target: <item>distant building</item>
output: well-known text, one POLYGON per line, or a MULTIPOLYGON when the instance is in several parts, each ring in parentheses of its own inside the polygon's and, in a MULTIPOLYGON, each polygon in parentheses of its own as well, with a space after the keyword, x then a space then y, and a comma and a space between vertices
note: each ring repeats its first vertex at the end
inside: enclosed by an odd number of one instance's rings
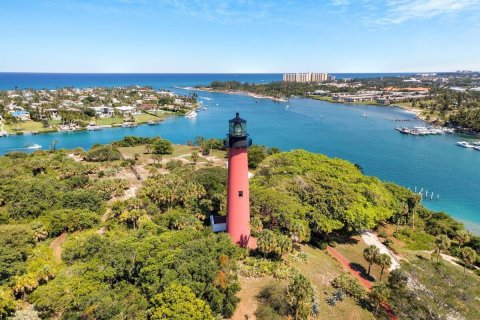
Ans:
POLYGON ((114 115, 114 109, 111 107, 104 106, 101 106, 97 107, 91 107, 89 108, 95 111, 95 116, 101 118, 106 118, 113 117, 114 115))
POLYGON ((116 110, 122 115, 128 115, 132 114, 136 112, 136 107, 130 106, 121 106, 119 107, 115 107, 116 110))
POLYGON ((11 111, 10 114, 15 118, 21 121, 25 121, 30 120, 30 114, 27 112, 23 110, 19 111, 11 111))
POLYGON ((297 82, 301 83, 316 82, 323 82, 328 80, 328 74, 326 73, 314 73, 308 72, 310 73, 289 73, 283 74, 283 81, 286 82, 297 82))

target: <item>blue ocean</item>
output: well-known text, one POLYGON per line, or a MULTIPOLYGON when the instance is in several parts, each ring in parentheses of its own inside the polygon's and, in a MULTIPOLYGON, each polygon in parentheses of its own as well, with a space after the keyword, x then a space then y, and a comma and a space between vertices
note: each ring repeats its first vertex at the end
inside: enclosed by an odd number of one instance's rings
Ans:
MULTIPOLYGON (((197 92, 199 99, 208 109, 199 112, 196 118, 190 119, 182 117, 170 118, 158 126, 141 126, 134 128, 119 128, 93 132, 56 133, 31 136, 12 136, 0 139, 0 155, 36 143, 46 148, 56 139, 59 147, 66 148, 80 147, 87 149, 95 143, 106 143, 120 139, 126 135, 153 136, 159 135, 176 143, 184 143, 198 136, 222 138, 226 133, 228 120, 238 111, 248 122, 248 130, 255 143, 278 147, 284 150, 302 148, 307 150, 345 159, 360 165, 368 175, 374 175, 385 181, 391 181, 413 189, 428 191, 429 197, 422 202, 433 210, 444 211, 465 223, 470 230, 480 234, 480 152, 457 147, 456 142, 460 140, 475 140, 471 137, 455 135, 427 136, 423 137, 402 135, 393 129, 400 124, 394 120, 414 120, 414 115, 398 108, 360 105, 333 104, 301 98, 293 98, 283 104, 266 99, 256 99, 246 96, 217 93, 197 92), (430 200, 431 191, 435 196, 430 200)), ((281 74, 54 74, 0 73, 0 89, 27 88, 89 87, 100 86, 148 85, 158 89, 162 88, 185 94, 193 92, 180 88, 202 84, 207 84, 214 80, 234 80, 253 83, 261 83, 281 80, 281 74)), ((339 78, 398 76, 403 74, 334 74, 339 78)), ((408 125, 423 124, 415 120, 408 125)))

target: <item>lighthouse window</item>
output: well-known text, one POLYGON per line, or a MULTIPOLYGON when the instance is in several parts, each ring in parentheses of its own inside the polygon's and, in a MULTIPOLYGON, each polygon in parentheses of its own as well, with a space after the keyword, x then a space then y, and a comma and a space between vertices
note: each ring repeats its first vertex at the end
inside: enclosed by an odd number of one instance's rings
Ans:
POLYGON ((239 191, 238 193, 239 197, 243 197, 243 191, 239 191))

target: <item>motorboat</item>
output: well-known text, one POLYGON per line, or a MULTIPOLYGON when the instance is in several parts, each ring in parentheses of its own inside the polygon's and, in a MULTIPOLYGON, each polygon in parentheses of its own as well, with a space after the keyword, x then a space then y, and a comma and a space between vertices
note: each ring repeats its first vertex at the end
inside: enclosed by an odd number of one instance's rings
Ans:
POLYGON ((42 146, 38 144, 33 144, 29 146, 26 148, 32 150, 37 150, 42 148, 42 146))
POLYGON ((104 129, 100 126, 96 125, 89 124, 91 125, 89 125, 85 128, 89 131, 98 131, 104 129))
POLYGON ((184 116, 187 118, 195 118, 197 116, 197 112, 193 110, 191 111, 184 116))
POLYGON ((461 141, 457 142, 457 145, 465 148, 473 148, 475 147, 471 144, 465 141, 461 141))

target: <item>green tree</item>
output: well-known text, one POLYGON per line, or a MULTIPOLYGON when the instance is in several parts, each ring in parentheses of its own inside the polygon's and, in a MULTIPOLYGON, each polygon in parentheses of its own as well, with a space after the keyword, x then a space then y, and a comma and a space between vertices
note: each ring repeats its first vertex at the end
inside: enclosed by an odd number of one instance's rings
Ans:
POLYGON ((388 283, 390 287, 398 289, 403 289, 407 287, 408 282, 409 278, 408 277, 408 273, 407 273, 401 269, 395 269, 390 273, 388 283))
POLYGON ((193 153, 192 151, 191 158, 194 164, 197 164, 198 161, 200 156, 199 157, 199 153, 196 151, 194 151, 193 153))
POLYGON ((387 302, 390 295, 390 289, 384 284, 378 284, 374 286, 373 286, 372 290, 369 292, 369 296, 370 300, 374 306, 375 308, 375 313, 378 313, 378 308, 379 310, 380 305, 387 302))
POLYGON ((451 244, 451 240, 445 235, 439 235, 435 240, 434 246, 435 244, 435 249, 434 251, 437 256, 437 262, 439 262, 442 251, 445 251, 449 249, 451 244))
POLYGON ((476 261, 477 255, 476 251, 469 247, 464 247, 460 252, 460 257, 464 265, 464 275, 465 277, 466 267, 471 265, 476 261))
POLYGON ((153 144, 152 148, 153 150, 151 151, 155 154, 163 154, 161 155, 168 154, 172 154, 173 150, 173 147, 171 143, 167 140, 161 138, 157 138, 153 144))
POLYGON ((369 266, 368 267, 368 275, 370 275, 371 265, 376 262, 378 257, 380 253, 378 248, 376 246, 372 245, 371 245, 364 249, 363 254, 364 259, 368 262, 369 266))
POLYGON ((257 249, 264 253, 265 258, 267 256, 266 255, 272 252, 276 249, 277 245, 277 240, 274 232, 270 230, 266 229, 260 232, 258 237, 257 240, 257 249))
POLYGON ((161 293, 155 296, 152 300, 153 308, 151 318, 153 320, 169 319, 176 320, 184 320, 188 319, 197 320, 213 320, 214 318, 208 304, 204 301, 196 297, 190 288, 176 283, 172 283, 161 293))
POLYGON ((56 210, 50 211, 39 218, 43 223, 50 236, 56 236, 64 232, 71 232, 88 229, 92 227, 100 222, 100 218, 98 214, 87 210, 75 209, 60 209, 56 210))
POLYGON ((35 244, 35 235, 31 228, 25 225, 0 225, 0 285, 5 283, 13 276, 23 273, 26 267, 25 262, 35 244))
POLYGON ((15 312, 16 306, 15 300, 12 294, 11 290, 10 290, 6 288, 0 287, 0 319, 7 319, 15 312))
POLYGON ((463 247, 464 245, 470 241, 470 234, 465 230, 459 230, 455 233, 455 237, 454 237, 457 242, 459 246, 459 248, 463 247))
POLYGON ((296 274, 291 281, 286 290, 287 297, 292 308, 294 319, 298 320, 303 319, 308 319, 312 311, 312 307, 314 295, 314 291, 310 282, 304 275, 300 274, 296 274))
POLYGON ((388 254, 383 253, 378 256, 376 262, 381 268, 380 281, 381 281, 384 271, 385 268, 389 268, 390 267, 392 263, 391 258, 388 254))

